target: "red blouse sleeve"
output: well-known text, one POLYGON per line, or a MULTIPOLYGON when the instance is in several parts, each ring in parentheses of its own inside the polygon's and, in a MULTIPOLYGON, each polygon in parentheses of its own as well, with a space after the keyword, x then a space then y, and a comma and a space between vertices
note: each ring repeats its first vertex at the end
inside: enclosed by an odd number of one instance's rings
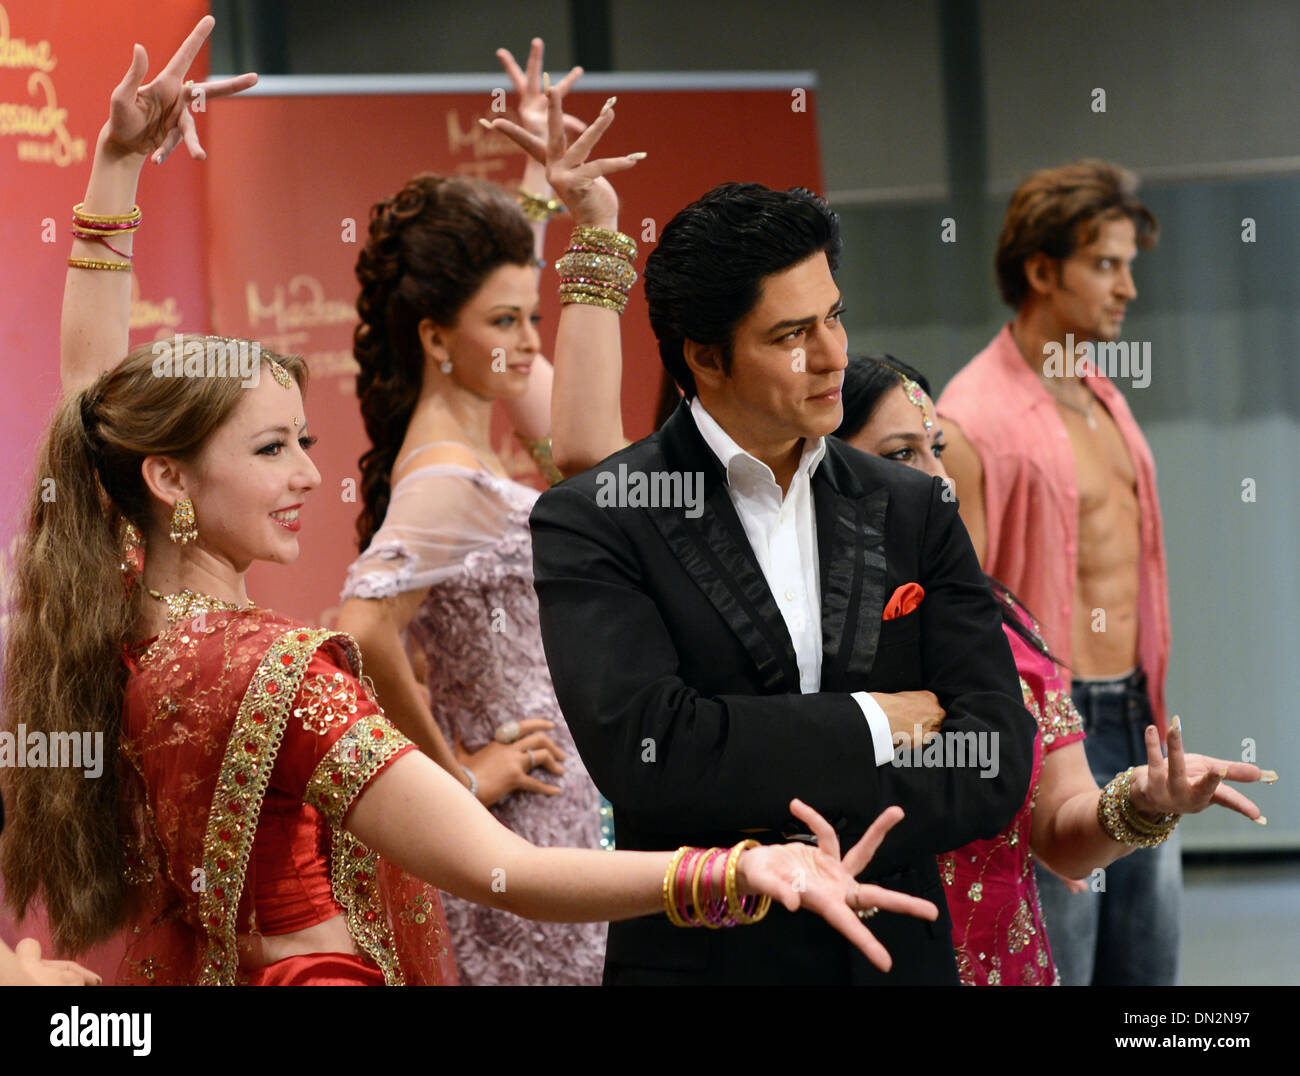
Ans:
POLYGON ((271 779, 272 786, 318 809, 333 826, 341 826, 348 810, 375 775, 415 745, 389 722, 371 694, 368 685, 357 678, 337 641, 327 640, 312 656, 296 694, 271 779))

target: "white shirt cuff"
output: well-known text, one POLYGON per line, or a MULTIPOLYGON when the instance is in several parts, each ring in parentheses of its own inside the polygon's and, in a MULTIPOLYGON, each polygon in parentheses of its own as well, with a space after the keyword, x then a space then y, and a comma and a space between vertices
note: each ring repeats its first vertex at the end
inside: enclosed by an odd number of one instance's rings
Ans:
POLYGON ((888 719, 880 705, 866 692, 853 692, 852 697, 859 705, 867 721, 872 736, 875 752, 875 759, 877 766, 889 763, 894 758, 894 749, 891 731, 888 719))

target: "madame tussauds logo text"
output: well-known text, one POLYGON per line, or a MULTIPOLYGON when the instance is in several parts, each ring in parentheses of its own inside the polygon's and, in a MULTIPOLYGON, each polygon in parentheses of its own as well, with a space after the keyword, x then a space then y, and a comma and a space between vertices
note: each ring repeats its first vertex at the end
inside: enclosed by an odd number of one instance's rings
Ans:
POLYGON ((56 732, 28 731, 26 725, 20 722, 14 731, 0 731, 0 767, 39 768, 82 768, 86 778, 99 778, 103 771, 103 732, 56 732))
POLYGON ((151 347, 154 358, 152 370, 155 377, 239 377, 244 388, 256 387, 260 380, 261 369, 260 344, 244 340, 187 339, 176 333, 171 340, 159 340, 151 347))

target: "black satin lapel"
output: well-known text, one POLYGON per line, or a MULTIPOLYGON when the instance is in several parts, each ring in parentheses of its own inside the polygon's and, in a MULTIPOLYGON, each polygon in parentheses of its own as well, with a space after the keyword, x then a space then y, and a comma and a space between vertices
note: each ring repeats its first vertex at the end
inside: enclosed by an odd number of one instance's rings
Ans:
POLYGON ((704 512, 697 518, 687 518, 680 508, 649 508, 645 510, 678 560, 745 647, 756 664, 764 693, 800 692, 800 678, 793 643, 727 491, 725 475, 720 464, 701 437, 685 401, 660 430, 664 454, 668 469, 704 473, 705 497, 704 512))
POLYGON ((842 690, 844 685, 861 683, 872 667, 878 641, 885 600, 886 570, 883 530, 889 492, 883 487, 863 496, 848 496, 837 491, 830 482, 820 483, 815 496, 822 595, 823 653, 822 690, 842 690))
POLYGON ((757 666, 763 693, 799 692, 800 677, 792 642, 725 488, 717 483, 706 497, 704 513, 697 519, 688 519, 680 509, 651 508, 646 511, 677 559, 746 648, 757 666))

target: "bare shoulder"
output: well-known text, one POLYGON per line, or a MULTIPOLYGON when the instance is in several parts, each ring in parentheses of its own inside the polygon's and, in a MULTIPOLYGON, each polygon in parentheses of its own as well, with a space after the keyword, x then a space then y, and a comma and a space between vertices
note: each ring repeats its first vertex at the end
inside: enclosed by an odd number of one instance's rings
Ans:
POLYGON ((440 464, 461 466, 471 470, 486 471, 484 464, 466 445, 451 441, 442 441, 424 446, 412 455, 402 461, 400 469, 392 475, 393 484, 412 471, 420 467, 440 464))

